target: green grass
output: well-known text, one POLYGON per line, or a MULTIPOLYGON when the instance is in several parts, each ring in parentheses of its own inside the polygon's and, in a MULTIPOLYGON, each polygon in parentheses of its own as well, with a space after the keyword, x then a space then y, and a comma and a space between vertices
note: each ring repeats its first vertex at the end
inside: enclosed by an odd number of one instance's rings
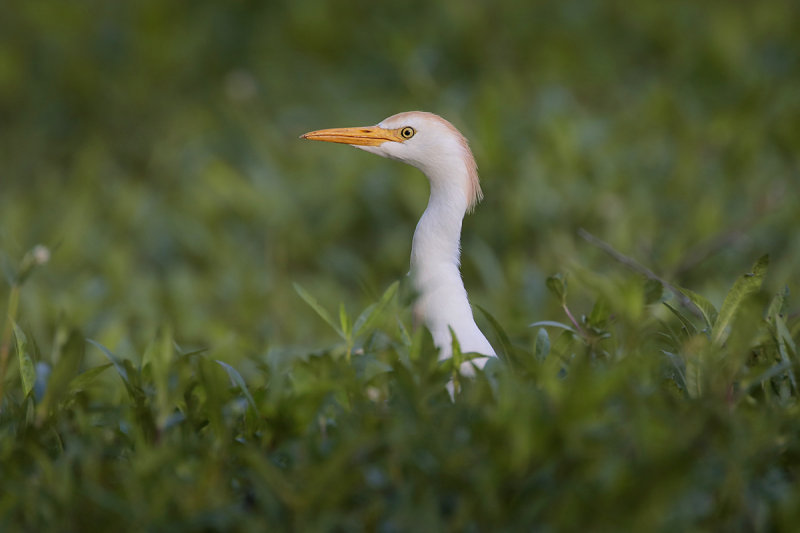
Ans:
POLYGON ((23 2, 0 17, 0 317, 0 531, 170 530, 201 531, 295 530, 795 531, 798 521, 800 446, 797 399, 800 269, 800 159, 800 17, 793 2, 671 2, 340 2, 317 0, 234 2, 23 2), (502 357, 474 380, 457 379, 461 392, 452 403, 444 386, 453 376, 451 363, 439 364, 428 333, 412 327, 406 271, 412 232, 427 199, 427 185, 416 170, 344 147, 300 142, 297 135, 313 129, 373 123, 410 108, 438 112, 454 122, 472 142, 487 199, 464 222, 462 269, 478 321, 502 357))

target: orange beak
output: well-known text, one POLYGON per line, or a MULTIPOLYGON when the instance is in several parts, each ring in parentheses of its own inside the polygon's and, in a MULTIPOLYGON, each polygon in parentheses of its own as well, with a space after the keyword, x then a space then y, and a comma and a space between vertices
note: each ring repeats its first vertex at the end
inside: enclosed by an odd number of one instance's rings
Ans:
POLYGON ((378 126, 370 126, 366 127, 336 128, 319 130, 306 133, 300 137, 303 139, 339 143, 352 145, 369 146, 378 146, 388 141, 402 142, 406 139, 402 138, 397 130, 390 130, 382 128, 378 126))

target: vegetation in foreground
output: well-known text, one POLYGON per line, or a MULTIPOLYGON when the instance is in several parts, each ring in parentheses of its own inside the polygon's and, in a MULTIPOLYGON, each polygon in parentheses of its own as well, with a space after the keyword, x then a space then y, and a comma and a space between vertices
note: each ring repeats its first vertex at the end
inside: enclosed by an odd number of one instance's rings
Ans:
MULTIPOLYGON (((547 281, 570 320, 539 323, 532 347, 515 346, 487 312, 502 356, 474 380, 462 380, 452 369, 465 354, 456 353, 453 362, 437 363, 434 350, 422 330, 410 333, 395 284, 355 318, 342 309, 337 319, 299 285, 296 291, 342 339, 337 345, 318 353, 294 354, 272 351, 263 359, 246 361, 255 380, 245 380, 240 370, 203 352, 180 348, 165 328, 136 360, 122 358, 76 330, 57 330, 51 355, 38 353, 37 343, 16 324, 13 298, 0 355, 6 387, 0 420, 0 462, 3 466, 0 519, 3 530, 91 530, 108 523, 125 530, 406 530, 569 529, 656 531, 692 530, 791 531, 798 518, 800 450, 796 374, 800 318, 786 315, 787 293, 767 297, 760 289, 769 264, 766 256, 735 281, 719 310, 698 294, 681 288, 668 295, 659 282, 635 278, 598 299, 590 315, 574 319, 564 278, 556 275, 547 281), (86 351, 101 351, 108 362, 91 368, 84 365, 86 351), (444 387, 451 378, 460 392, 452 403, 444 387), (17 364, 5 365, 12 353, 17 364)), ((35 261, 36 250, 27 257, 11 291, 15 299, 35 261)))

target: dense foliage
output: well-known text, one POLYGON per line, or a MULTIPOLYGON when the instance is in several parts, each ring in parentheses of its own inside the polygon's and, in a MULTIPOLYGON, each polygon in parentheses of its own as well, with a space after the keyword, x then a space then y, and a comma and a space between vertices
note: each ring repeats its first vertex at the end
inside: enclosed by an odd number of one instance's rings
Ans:
POLYGON ((800 228, 800 13, 795 2, 491 2, 194 1, 68 2, 46 1, 7 5, 0 20, 0 261, 6 281, 0 290, 0 482, 0 531, 93 530, 113 524, 121 530, 404 530, 794 531, 800 518, 798 388, 800 228), (405 280, 411 234, 427 198, 426 182, 415 170, 344 147, 302 143, 296 136, 311 129, 373 123, 410 108, 438 112, 471 138, 487 199, 464 222, 463 271, 479 321, 502 357, 474 380, 459 379, 449 363, 439 364, 427 332, 413 329, 405 280), (459 393, 452 402, 444 386, 452 379, 459 393))

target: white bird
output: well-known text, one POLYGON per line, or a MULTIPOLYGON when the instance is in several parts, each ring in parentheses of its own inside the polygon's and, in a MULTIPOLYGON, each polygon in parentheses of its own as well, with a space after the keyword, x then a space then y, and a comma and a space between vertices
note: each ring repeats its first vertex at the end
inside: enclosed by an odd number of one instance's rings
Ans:
POLYGON ((476 164, 466 139, 450 122, 432 113, 413 111, 394 115, 373 126, 317 130, 302 135, 303 139, 347 144, 378 155, 410 164, 423 172, 430 182, 430 195, 428 204, 416 227, 412 243, 410 276, 418 296, 414 304, 414 317, 422 320, 431 333, 441 360, 452 357, 451 329, 457 339, 462 353, 475 353, 483 355, 461 365, 460 372, 468 377, 474 374, 473 364, 482 369, 490 357, 496 357, 495 351, 475 322, 460 273, 460 238, 463 218, 483 198, 476 164))

